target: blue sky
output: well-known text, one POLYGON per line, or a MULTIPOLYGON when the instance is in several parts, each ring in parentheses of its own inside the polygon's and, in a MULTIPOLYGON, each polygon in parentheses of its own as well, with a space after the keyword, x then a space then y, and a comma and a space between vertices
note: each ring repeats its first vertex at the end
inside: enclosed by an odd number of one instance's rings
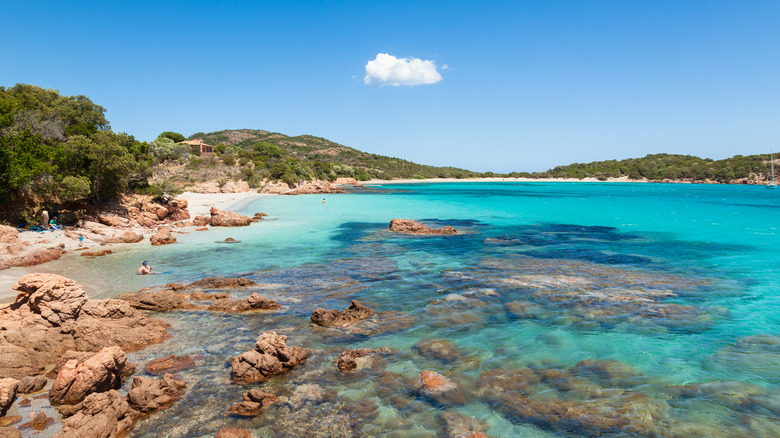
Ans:
POLYGON ((645 156, 649 153, 679 153, 715 158, 764 153, 780 149, 780 1, 632 1, 509 1, 468 2, 450 1, 185 2, 64 2, 8 1, 1 4, 0 86, 27 83, 58 90, 65 95, 83 94, 104 107, 114 130, 132 134, 141 140, 152 140, 162 131, 173 130, 188 136, 196 132, 243 128, 321 136, 361 150, 434 165, 449 165, 481 171, 541 171, 560 164, 645 156), (366 80, 369 61, 387 61, 373 64, 380 72, 366 80), (427 68, 426 80, 416 77, 427 68), (385 84, 381 72, 391 75, 385 84))

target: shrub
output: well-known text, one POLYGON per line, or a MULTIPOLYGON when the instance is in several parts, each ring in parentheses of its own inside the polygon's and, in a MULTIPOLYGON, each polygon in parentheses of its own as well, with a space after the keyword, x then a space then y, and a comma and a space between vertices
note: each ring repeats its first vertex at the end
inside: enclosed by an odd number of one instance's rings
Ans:
POLYGON ((87 177, 71 176, 66 176, 62 181, 63 191, 63 195, 65 199, 70 201, 85 198, 90 194, 90 182, 87 177))
POLYGON ((230 166, 234 166, 236 162, 236 157, 231 154, 227 154, 222 156, 222 160, 225 165, 230 166))

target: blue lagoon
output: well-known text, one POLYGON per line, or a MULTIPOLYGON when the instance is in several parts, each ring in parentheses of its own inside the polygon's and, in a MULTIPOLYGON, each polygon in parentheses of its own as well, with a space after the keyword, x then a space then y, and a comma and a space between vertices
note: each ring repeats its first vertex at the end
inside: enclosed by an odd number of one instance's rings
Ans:
MULTIPOLYGON (((189 385, 183 400, 137 424, 132 436, 211 436, 224 426, 249 429, 259 436, 467 436, 467 432, 483 432, 490 436, 738 436, 767 437, 780 435, 780 243, 777 194, 758 186, 591 183, 462 183, 382 184, 342 195, 314 196, 271 196, 235 208, 244 215, 262 211, 272 218, 242 229, 221 229, 179 236, 180 244, 161 247, 148 256, 162 273, 117 284, 107 296, 174 281, 186 282, 209 276, 246 276, 260 285, 232 293, 235 299, 256 292, 283 304, 279 311, 248 315, 185 311, 153 314, 171 323, 171 339, 129 356, 138 365, 169 354, 189 354, 198 366, 180 373, 189 385), (232 385, 226 359, 250 349, 261 333, 270 329, 288 337, 288 344, 312 349, 308 362, 290 372, 255 385, 232 385), (376 316, 344 329, 313 326, 309 319, 315 308, 344 309, 353 298, 377 310, 376 316), (278 395, 285 401, 248 420, 225 414, 253 386, 278 395), (461 233, 453 236, 411 236, 387 230, 392 218, 412 218, 433 227, 452 225, 461 233), (390 353, 370 356, 356 371, 341 373, 333 364, 343 349, 390 348, 390 353), (419 389, 421 372, 430 371, 446 382, 447 392, 419 389), (216 244, 228 236, 242 241, 236 245, 216 244)), ((83 262, 104 272, 127 272, 149 249, 133 249, 108 259, 83 262)))

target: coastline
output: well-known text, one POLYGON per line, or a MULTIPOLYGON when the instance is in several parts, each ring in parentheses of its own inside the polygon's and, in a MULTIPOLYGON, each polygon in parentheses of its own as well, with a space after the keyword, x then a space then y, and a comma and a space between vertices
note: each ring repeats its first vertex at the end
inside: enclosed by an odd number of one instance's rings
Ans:
POLYGON ((601 183, 607 182, 614 183, 649 183, 650 181, 645 179, 641 180, 632 180, 627 177, 613 178, 609 178, 606 180, 598 180, 597 178, 589 177, 581 179, 575 178, 526 178, 520 177, 516 178, 508 177, 487 177, 485 178, 436 178, 414 179, 398 179, 388 180, 374 179, 366 181, 361 181, 360 184, 369 185, 402 184, 429 183, 443 183, 466 182, 563 182, 578 182, 601 183))
MULTIPOLYGON (((93 298, 107 292, 110 287, 109 282, 102 280, 99 272, 84 266, 78 253, 78 240, 66 237, 63 230, 37 232, 33 231, 20 231, 19 236, 21 241, 28 242, 31 247, 46 248, 64 243, 66 252, 60 259, 29 267, 14 267, 0 271, 0 303, 13 302, 17 293, 12 288, 22 276, 33 273, 52 273, 65 276, 79 282, 89 297, 93 298)), ((212 206, 222 210, 236 210, 265 196, 277 196, 272 194, 261 194, 253 191, 234 193, 203 193, 185 192, 177 197, 187 200, 191 218, 200 215, 210 215, 209 211, 212 206)), ((84 239, 84 246, 94 250, 110 249, 115 253, 126 251, 143 246, 150 246, 149 238, 156 230, 145 230, 142 241, 134 243, 116 243, 102 244, 88 239, 84 239)), ((185 227, 180 230, 190 230, 196 227, 185 227)))

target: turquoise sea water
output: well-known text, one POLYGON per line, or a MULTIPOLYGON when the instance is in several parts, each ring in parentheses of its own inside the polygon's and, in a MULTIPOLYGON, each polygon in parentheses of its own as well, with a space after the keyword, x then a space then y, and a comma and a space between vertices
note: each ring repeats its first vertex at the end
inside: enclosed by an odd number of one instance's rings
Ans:
POLYGON ((264 286, 232 294, 237 299, 256 291, 283 304, 281 311, 250 315, 226 315, 201 312, 174 312, 154 315, 172 323, 172 339, 130 356, 138 364, 170 353, 196 356, 198 367, 181 373, 189 385, 186 397, 166 411, 139 423, 132 436, 211 436, 222 427, 250 428, 259 436, 446 436, 445 419, 452 413, 460 414, 490 436, 780 436, 780 220, 780 192, 758 186, 561 183, 424 183, 378 186, 343 195, 311 196, 266 196, 237 210, 242 213, 266 212, 271 219, 238 229, 220 229, 177 236, 180 243, 152 250, 139 249, 83 263, 121 279, 137 267, 138 259, 150 258, 159 275, 116 281, 112 294, 174 281, 187 282, 207 276, 248 276, 264 286), (250 387, 231 384, 225 359, 248 350, 264 329, 287 334, 289 344, 313 349, 309 362, 290 373, 253 386, 289 397, 288 403, 254 419, 233 418, 224 413, 250 387), (380 312, 372 319, 348 329, 324 329, 308 324, 314 308, 343 309, 355 298, 380 312), (343 375, 331 365, 342 349, 391 347, 395 353, 373 359, 372 367, 343 375), (451 237, 398 235, 387 230, 391 218, 417 219, 433 227, 452 225, 463 233, 451 237), (414 390, 420 371, 434 370, 457 384, 459 397, 441 399, 414 390), (452 347, 436 357, 416 344, 443 339, 452 347), (237 244, 215 244, 228 236, 242 241, 237 244), (313 392, 328 396, 313 400, 300 395, 313 392))

